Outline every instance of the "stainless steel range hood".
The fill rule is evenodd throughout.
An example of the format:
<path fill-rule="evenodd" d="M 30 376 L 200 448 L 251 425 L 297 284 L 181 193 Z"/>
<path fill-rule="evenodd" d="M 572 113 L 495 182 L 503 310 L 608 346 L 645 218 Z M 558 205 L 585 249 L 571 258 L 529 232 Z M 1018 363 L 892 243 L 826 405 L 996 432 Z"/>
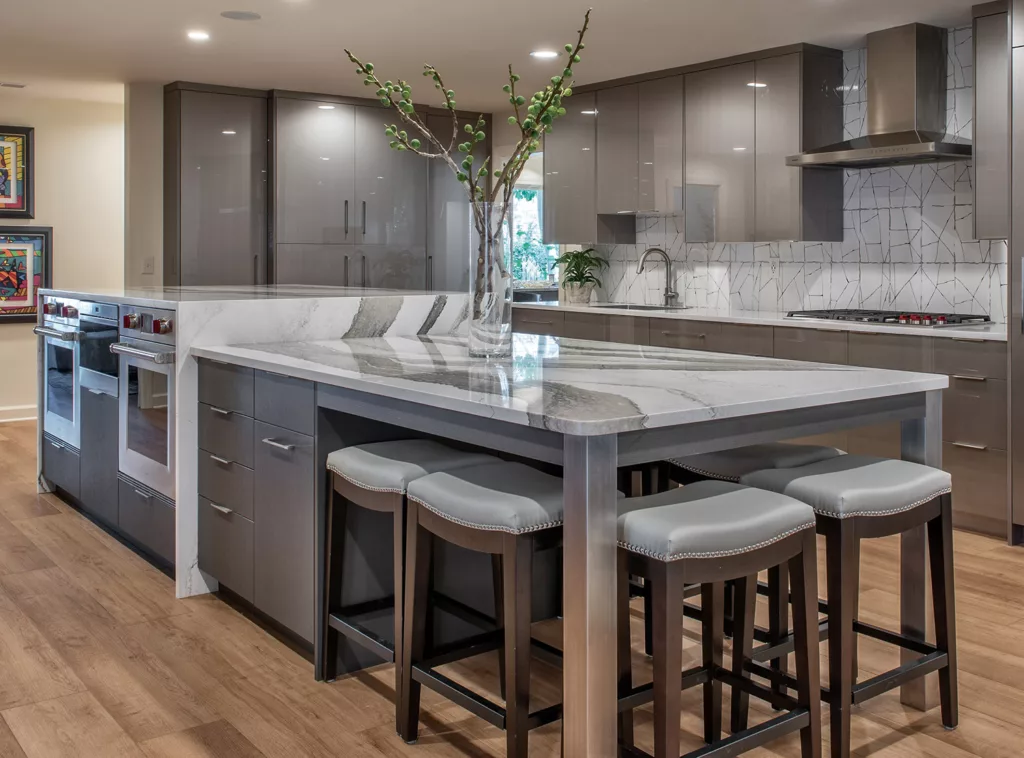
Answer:
<path fill-rule="evenodd" d="M 867 104 L 868 136 L 815 149 L 787 158 L 787 165 L 804 167 L 863 168 L 943 161 L 968 160 L 972 157 L 971 142 L 956 138 L 947 138 L 945 131 L 946 119 L 947 31 L 919 23 L 868 34 L 867 69 Z"/>

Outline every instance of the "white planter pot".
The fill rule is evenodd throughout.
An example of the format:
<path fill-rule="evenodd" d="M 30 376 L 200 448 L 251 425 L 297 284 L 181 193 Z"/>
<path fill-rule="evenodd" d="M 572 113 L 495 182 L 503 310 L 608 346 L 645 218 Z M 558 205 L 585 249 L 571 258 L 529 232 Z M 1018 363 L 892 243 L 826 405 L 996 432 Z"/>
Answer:
<path fill-rule="evenodd" d="M 578 284 L 572 283 L 563 284 L 564 304 L 569 305 L 589 305 L 595 288 L 595 283 Z"/>

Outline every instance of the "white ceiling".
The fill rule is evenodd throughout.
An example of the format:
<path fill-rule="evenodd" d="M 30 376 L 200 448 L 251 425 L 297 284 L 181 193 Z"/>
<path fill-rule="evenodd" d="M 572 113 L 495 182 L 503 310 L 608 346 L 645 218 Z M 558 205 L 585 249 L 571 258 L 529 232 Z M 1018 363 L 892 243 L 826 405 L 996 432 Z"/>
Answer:
<path fill-rule="evenodd" d="M 542 46 L 559 50 L 575 36 L 587 4 L 562 0 L 523 0 L 501 4 L 488 0 L 392 0 L 385 2 L 330 0 L 31 0 L 13 3 L 4 15 L 4 63 L 0 80 L 24 82 L 42 92 L 101 99 L 119 97 L 119 82 L 186 80 L 266 89 L 277 88 L 343 94 L 368 94 L 341 50 L 347 46 L 375 65 L 384 78 L 407 78 L 420 88 L 415 98 L 430 102 L 434 93 L 418 75 L 425 60 L 436 66 L 456 93 L 459 107 L 498 110 L 507 104 L 501 91 L 507 64 L 511 62 L 533 90 L 563 66 L 562 62 L 533 60 L 527 53 Z M 579 82 L 597 81 L 801 41 L 846 48 L 859 44 L 869 31 L 916 21 L 946 26 L 970 23 L 970 0 L 592 0 L 594 8 L 584 61 L 576 67 Z M 219 17 L 222 10 L 252 10 L 263 15 L 261 22 L 234 22 Z M 191 29 L 208 30 L 212 39 L 200 45 L 184 36 Z"/>

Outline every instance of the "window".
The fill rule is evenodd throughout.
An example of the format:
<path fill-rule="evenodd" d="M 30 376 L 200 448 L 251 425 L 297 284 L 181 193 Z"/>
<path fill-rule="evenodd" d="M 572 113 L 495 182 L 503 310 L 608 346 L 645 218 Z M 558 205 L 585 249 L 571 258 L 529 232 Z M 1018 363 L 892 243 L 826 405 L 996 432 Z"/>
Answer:
<path fill-rule="evenodd" d="M 552 268 L 552 263 L 558 256 L 558 245 L 544 245 L 542 232 L 543 214 L 543 191 L 539 188 L 517 186 L 513 191 L 512 206 L 508 215 L 508 235 L 512 265 L 512 274 L 517 286 L 526 286 L 556 282 L 556 273 Z"/>

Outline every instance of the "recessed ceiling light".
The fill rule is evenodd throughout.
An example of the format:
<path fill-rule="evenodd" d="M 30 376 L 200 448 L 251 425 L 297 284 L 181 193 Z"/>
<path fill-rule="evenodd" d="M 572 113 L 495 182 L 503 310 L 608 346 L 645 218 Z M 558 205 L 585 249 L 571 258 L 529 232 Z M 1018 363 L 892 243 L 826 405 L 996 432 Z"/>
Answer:
<path fill-rule="evenodd" d="M 237 132 L 233 130 L 223 130 L 222 133 L 224 135 L 236 135 Z"/>
<path fill-rule="evenodd" d="M 746 151 L 747 149 L 748 148 L 742 146 L 738 146 L 733 148 L 733 151 L 740 152 Z"/>
<path fill-rule="evenodd" d="M 592 149 L 588 147 L 584 147 L 580 149 L 583 151 L 589 151 Z"/>
<path fill-rule="evenodd" d="M 749 87 L 758 88 L 766 88 L 768 85 L 765 83 L 758 82 L 750 82 L 746 85 Z"/>
<path fill-rule="evenodd" d="M 324 110 L 332 110 L 336 108 L 334 107 L 336 106 L 332 105 L 323 104 L 318 106 L 319 109 Z"/>
<path fill-rule="evenodd" d="M 187 37 L 191 40 L 196 41 L 205 41 L 209 40 L 210 36 L 207 32 L 199 30 L 192 30 L 187 33 Z"/>
<path fill-rule="evenodd" d="M 331 159 L 328 157 L 321 157 L 320 159 L 323 161 L 328 161 Z"/>
<path fill-rule="evenodd" d="M 229 10 L 221 13 L 220 15 L 226 19 L 238 21 L 255 21 L 261 19 L 261 14 L 251 11 Z"/>
<path fill-rule="evenodd" d="M 580 112 L 583 115 L 597 115 L 599 111 L 595 110 L 585 110 Z"/>
<path fill-rule="evenodd" d="M 558 57 L 558 52 L 550 50 L 538 50 L 530 52 L 530 56 L 541 59 L 552 59 Z"/>

